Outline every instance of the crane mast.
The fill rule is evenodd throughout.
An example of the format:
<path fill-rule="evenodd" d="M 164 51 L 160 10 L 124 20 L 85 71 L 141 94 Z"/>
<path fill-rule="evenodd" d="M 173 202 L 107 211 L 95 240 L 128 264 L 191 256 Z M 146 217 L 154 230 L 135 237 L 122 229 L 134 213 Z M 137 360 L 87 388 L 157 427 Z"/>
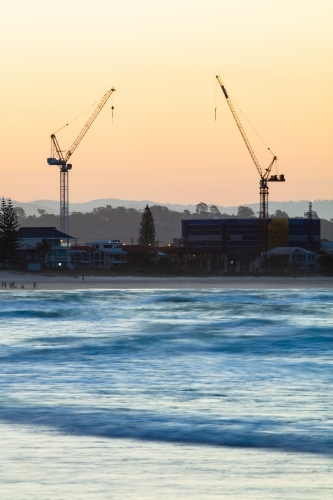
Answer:
<path fill-rule="evenodd" d="M 113 88 L 107 91 L 100 101 L 96 108 L 69 149 L 65 154 L 61 149 L 55 134 L 51 134 L 51 157 L 46 159 L 49 165 L 56 165 L 60 167 L 60 230 L 68 235 L 69 229 L 69 200 L 68 177 L 68 173 L 72 168 L 72 164 L 67 163 L 69 159 L 74 152 L 93 123 L 115 89 Z"/>
<path fill-rule="evenodd" d="M 285 178 L 283 174 L 279 175 L 270 175 L 274 164 L 277 158 L 274 154 L 272 160 L 268 167 L 263 171 L 248 139 L 234 107 L 229 97 L 226 89 L 219 75 L 216 76 L 216 77 L 221 88 L 234 119 L 257 170 L 260 177 L 259 187 L 260 199 L 260 210 L 259 214 L 260 222 L 260 251 L 262 252 L 267 250 L 267 230 L 268 208 L 268 195 L 269 193 L 268 182 L 284 182 Z"/>

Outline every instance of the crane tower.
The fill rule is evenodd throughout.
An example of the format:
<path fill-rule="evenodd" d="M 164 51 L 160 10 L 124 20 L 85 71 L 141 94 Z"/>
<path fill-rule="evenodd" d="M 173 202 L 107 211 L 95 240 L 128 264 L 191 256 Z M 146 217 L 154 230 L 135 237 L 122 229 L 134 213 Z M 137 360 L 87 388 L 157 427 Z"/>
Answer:
<path fill-rule="evenodd" d="M 115 89 L 113 88 L 107 91 L 100 101 L 95 110 L 67 152 L 62 151 L 55 134 L 51 134 L 51 157 L 46 159 L 49 165 L 55 165 L 60 167 L 60 230 L 68 235 L 69 229 L 69 200 L 68 177 L 68 172 L 72 169 L 72 165 L 67 162 L 76 149 L 98 115 Z"/>
<path fill-rule="evenodd" d="M 260 220 L 260 251 L 262 252 L 267 250 L 267 230 L 268 208 L 268 195 L 269 193 L 268 182 L 285 182 L 285 178 L 283 174 L 277 175 L 270 175 L 273 166 L 277 158 L 274 154 L 271 162 L 268 167 L 263 171 L 247 137 L 233 105 L 229 97 L 225 87 L 219 75 L 216 76 L 216 77 L 227 101 L 227 103 L 234 118 L 237 126 L 259 174 L 260 178 L 259 186 L 260 196 L 260 210 L 259 214 Z"/>

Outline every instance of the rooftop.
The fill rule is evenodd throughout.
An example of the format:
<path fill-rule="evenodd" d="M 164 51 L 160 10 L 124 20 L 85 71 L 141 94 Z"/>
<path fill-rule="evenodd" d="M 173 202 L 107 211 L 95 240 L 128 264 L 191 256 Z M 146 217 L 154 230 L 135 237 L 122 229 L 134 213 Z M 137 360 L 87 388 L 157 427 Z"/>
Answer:
<path fill-rule="evenodd" d="M 299 252 L 304 254 L 312 255 L 314 252 L 305 249 L 300 247 L 277 247 L 267 251 L 268 254 L 273 255 L 288 255 Z"/>
<path fill-rule="evenodd" d="M 55 227 L 20 227 L 18 233 L 18 237 L 22 239 L 30 239 L 28 238 L 35 239 L 68 239 L 72 240 L 75 238 L 60 231 Z"/>
<path fill-rule="evenodd" d="M 97 239 L 86 243 L 86 245 L 101 244 L 99 245 L 111 244 L 115 244 L 121 245 L 120 240 L 111 240 L 101 239 Z"/>

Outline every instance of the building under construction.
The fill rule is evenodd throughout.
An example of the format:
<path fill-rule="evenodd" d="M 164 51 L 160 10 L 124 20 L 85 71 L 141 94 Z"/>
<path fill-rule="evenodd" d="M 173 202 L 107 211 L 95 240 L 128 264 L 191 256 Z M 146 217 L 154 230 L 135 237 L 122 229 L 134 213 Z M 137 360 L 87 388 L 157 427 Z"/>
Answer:
<path fill-rule="evenodd" d="M 242 219 L 231 218 L 229 219 L 215 218 L 217 219 L 192 219 L 182 220 L 182 245 L 186 248 L 209 248 L 217 250 L 229 258 L 242 259 L 254 259 L 260 255 L 260 229 L 261 220 L 256 218 Z M 310 250 L 316 251 L 320 249 L 320 219 L 287 218 L 279 219 L 270 217 L 267 221 L 267 250 L 279 247 L 299 247 Z"/>

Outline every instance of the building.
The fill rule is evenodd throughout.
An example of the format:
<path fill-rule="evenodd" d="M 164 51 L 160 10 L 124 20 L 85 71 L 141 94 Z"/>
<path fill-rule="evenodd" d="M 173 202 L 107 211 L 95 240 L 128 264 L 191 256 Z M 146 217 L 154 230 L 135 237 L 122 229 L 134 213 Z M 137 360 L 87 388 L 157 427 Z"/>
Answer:
<path fill-rule="evenodd" d="M 320 232 L 321 228 L 321 223 L 320 219 L 311 219 L 295 218 L 287 219 L 289 228 L 289 247 L 299 247 L 316 251 L 319 251 L 321 244 Z M 273 248 L 272 246 L 267 248 Z"/>
<path fill-rule="evenodd" d="M 190 219 L 182 220 L 182 241 L 181 246 L 184 250 L 177 259 L 180 263 L 186 261 L 186 266 L 231 273 L 241 272 L 245 273 L 252 272 L 257 269 L 260 261 L 260 232 L 262 222 L 257 218 L 240 219 L 236 218 L 214 218 L 212 219 Z M 298 247 L 313 251 L 319 251 L 320 245 L 320 219 L 307 219 L 269 218 L 267 222 L 267 246 L 268 250 L 279 247 Z"/>
<path fill-rule="evenodd" d="M 126 249 L 127 255 L 127 262 L 129 266 L 138 267 L 146 267 L 150 264 L 157 266 L 161 258 L 167 257 L 167 254 L 159 248 L 151 246 L 145 246 L 141 244 L 130 245 L 124 244 L 122 248 Z"/>
<path fill-rule="evenodd" d="M 212 248 L 219 249 L 221 253 L 226 254 L 232 259 L 242 258 L 247 259 L 253 258 L 259 255 L 260 229 L 261 220 L 256 218 L 242 219 L 233 218 L 227 219 L 214 218 L 216 219 L 192 219 L 182 220 L 182 245 L 186 247 L 207 248 Z M 320 246 L 320 219 L 284 219 L 267 219 L 267 234 L 268 250 L 273 248 L 285 246 L 294 247 L 299 247 L 307 249 L 319 250 Z"/>
<path fill-rule="evenodd" d="M 321 248 L 326 250 L 330 250 L 333 251 L 333 241 L 325 239 L 322 239 L 321 242 Z"/>
<path fill-rule="evenodd" d="M 25 243 L 21 243 L 18 253 L 18 258 L 15 264 L 16 268 L 21 270 L 36 271 L 41 271 L 43 263 L 43 259 L 39 252 L 37 248 L 31 245 Z"/>
<path fill-rule="evenodd" d="M 91 269 L 93 260 L 92 258 L 92 254 L 95 250 L 89 246 L 79 246 L 75 245 L 70 247 L 70 257 L 71 265 L 76 269 Z"/>
<path fill-rule="evenodd" d="M 86 246 L 91 248 L 93 250 L 90 252 L 86 252 L 86 256 L 90 255 L 91 269 L 101 269 L 108 270 L 112 268 L 122 266 L 127 264 L 127 252 L 123 250 L 123 244 L 118 240 L 108 240 L 102 239 L 100 240 L 96 240 L 86 243 Z M 75 247 L 72 249 L 75 250 Z"/>
<path fill-rule="evenodd" d="M 292 267 L 305 268 L 314 267 L 316 264 L 316 253 L 305 249 L 300 247 L 278 247 L 263 253 L 262 256 L 265 260 L 266 258 L 269 267 L 282 268 Z"/>
<path fill-rule="evenodd" d="M 230 266 L 228 267 L 227 256 L 222 253 L 217 247 L 188 247 L 182 246 L 178 247 L 174 246 L 163 248 L 163 251 L 170 260 L 175 269 L 184 270 L 203 270 L 209 272 L 224 273 L 222 272 L 231 271 Z M 240 270 L 246 272 L 253 270 L 248 267 Z"/>
<path fill-rule="evenodd" d="M 36 261 L 37 256 L 36 249 L 37 244 L 42 242 L 43 240 L 47 240 L 51 248 L 43 258 L 41 255 L 39 264 L 43 264 L 47 267 L 56 268 L 67 268 L 71 267 L 69 254 L 70 244 L 75 238 L 60 231 L 55 227 L 19 227 L 18 236 L 21 241 L 21 264 L 24 264 L 23 260 L 26 260 L 28 270 L 38 270 L 40 267 Z"/>

